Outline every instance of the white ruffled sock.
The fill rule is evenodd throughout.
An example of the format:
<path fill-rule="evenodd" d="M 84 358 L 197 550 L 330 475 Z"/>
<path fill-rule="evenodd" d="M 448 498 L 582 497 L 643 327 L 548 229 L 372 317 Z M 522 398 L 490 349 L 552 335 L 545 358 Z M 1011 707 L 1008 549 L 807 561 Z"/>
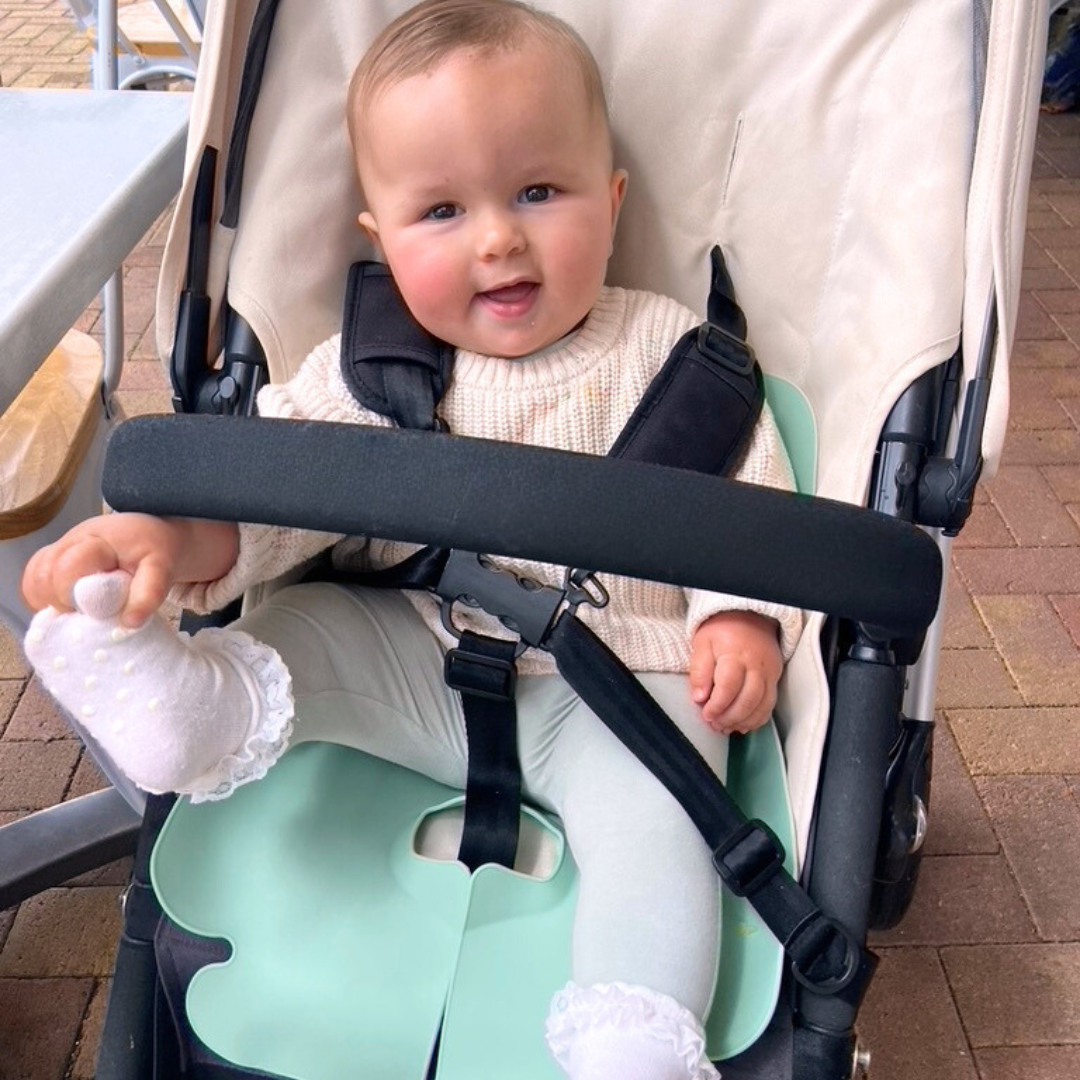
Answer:
<path fill-rule="evenodd" d="M 720 1080 L 720 1074 L 706 1056 L 703 1028 L 692 1012 L 670 997 L 642 987 L 616 982 L 583 988 L 571 982 L 554 997 L 546 1029 L 549 1048 L 570 1080 Z"/>
<path fill-rule="evenodd" d="M 25 652 L 48 692 L 85 727 L 122 772 L 141 788 L 152 793 L 174 791 L 191 795 L 194 802 L 224 798 L 241 784 L 262 777 L 285 750 L 292 730 L 293 705 L 290 674 L 276 651 L 238 630 L 207 628 L 192 636 L 175 630 L 157 613 L 138 630 L 123 629 L 118 619 L 131 577 L 122 571 L 83 578 L 74 586 L 75 613 L 61 613 L 50 607 L 36 614 L 25 639 Z"/>

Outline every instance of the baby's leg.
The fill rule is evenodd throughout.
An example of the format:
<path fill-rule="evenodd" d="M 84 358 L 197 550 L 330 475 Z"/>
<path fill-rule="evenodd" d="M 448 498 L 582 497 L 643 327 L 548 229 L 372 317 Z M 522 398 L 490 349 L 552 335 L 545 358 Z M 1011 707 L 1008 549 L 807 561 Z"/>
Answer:
<path fill-rule="evenodd" d="M 158 615 L 134 634 L 120 628 L 114 614 L 122 580 L 109 574 L 78 583 L 76 599 L 81 612 L 64 615 L 49 610 L 36 616 L 26 640 L 26 652 L 48 689 L 82 723 L 123 772 L 148 792 L 179 791 L 198 801 L 225 797 L 241 784 L 261 777 L 293 741 L 322 738 L 346 743 L 455 782 L 464 774 L 460 716 L 450 690 L 434 701 L 431 690 L 441 682 L 441 654 L 434 639 L 403 596 L 375 595 L 367 603 L 341 587 L 318 583 L 281 591 L 245 619 L 224 630 L 205 630 L 191 638 L 177 633 Z"/>
<path fill-rule="evenodd" d="M 467 772 L 467 752 L 460 698 L 443 680 L 443 649 L 409 601 L 396 590 L 345 587 L 320 581 L 288 588 L 276 593 L 233 625 L 277 649 L 291 670 L 296 714 L 291 744 L 318 740 L 350 746 L 427 775 L 449 786 L 464 788 Z"/>
<path fill-rule="evenodd" d="M 718 1075 L 705 1056 L 701 1024 L 712 997 L 719 960 L 719 883 L 706 845 L 676 800 L 558 678 L 525 679 L 521 692 L 523 760 L 527 790 L 560 811 L 580 874 L 573 952 L 573 981 L 555 999 L 548 1025 L 548 1044 L 572 1080 L 707 1080 Z M 645 674 L 641 680 L 722 777 L 726 771 L 727 741 L 700 724 L 684 675 Z"/>

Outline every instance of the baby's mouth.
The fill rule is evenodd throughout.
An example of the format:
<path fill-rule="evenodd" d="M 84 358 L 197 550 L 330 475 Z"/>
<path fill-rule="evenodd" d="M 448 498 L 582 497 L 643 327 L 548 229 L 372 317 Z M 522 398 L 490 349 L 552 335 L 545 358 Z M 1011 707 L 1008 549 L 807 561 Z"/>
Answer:
<path fill-rule="evenodd" d="M 476 294 L 489 310 L 502 315 L 513 317 L 524 313 L 533 303 L 539 290 L 539 284 L 531 281 L 523 281 Z"/>
<path fill-rule="evenodd" d="M 493 300 L 497 303 L 516 303 L 532 295 L 540 286 L 534 281 L 519 281 L 512 285 L 504 285 L 500 288 L 489 288 L 487 292 L 479 294 L 488 300 Z"/>

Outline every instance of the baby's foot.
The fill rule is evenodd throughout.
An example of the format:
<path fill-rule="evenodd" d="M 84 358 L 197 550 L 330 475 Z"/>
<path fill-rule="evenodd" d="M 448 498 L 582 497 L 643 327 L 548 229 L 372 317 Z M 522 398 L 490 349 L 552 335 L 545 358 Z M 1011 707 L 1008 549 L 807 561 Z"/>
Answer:
<path fill-rule="evenodd" d="M 61 613 L 50 607 L 35 615 L 25 640 L 25 653 L 48 691 L 95 740 L 123 773 L 142 789 L 156 793 L 176 791 L 193 795 L 193 802 L 225 797 L 238 785 L 261 777 L 286 749 L 293 712 L 290 674 L 276 651 L 238 630 L 205 628 L 193 637 L 175 630 L 157 613 L 135 631 L 121 627 L 118 616 L 126 598 L 130 575 L 117 571 L 81 579 L 74 588 L 75 613 Z"/>
<path fill-rule="evenodd" d="M 720 1074 L 708 1058 L 702 1026 L 697 1017 L 675 999 L 645 987 L 616 982 L 583 987 L 572 982 L 555 995 L 545 1030 L 549 1049 L 570 1080 L 720 1080 Z"/>

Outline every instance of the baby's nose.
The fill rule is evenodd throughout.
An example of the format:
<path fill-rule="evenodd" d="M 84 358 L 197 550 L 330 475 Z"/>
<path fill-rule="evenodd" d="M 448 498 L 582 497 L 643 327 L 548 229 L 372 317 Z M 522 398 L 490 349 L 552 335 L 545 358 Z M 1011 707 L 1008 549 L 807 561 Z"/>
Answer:
<path fill-rule="evenodd" d="M 483 221 L 479 236 L 479 256 L 485 259 L 501 258 L 523 251 L 527 245 L 524 231 L 514 215 L 509 213 L 491 213 Z"/>

